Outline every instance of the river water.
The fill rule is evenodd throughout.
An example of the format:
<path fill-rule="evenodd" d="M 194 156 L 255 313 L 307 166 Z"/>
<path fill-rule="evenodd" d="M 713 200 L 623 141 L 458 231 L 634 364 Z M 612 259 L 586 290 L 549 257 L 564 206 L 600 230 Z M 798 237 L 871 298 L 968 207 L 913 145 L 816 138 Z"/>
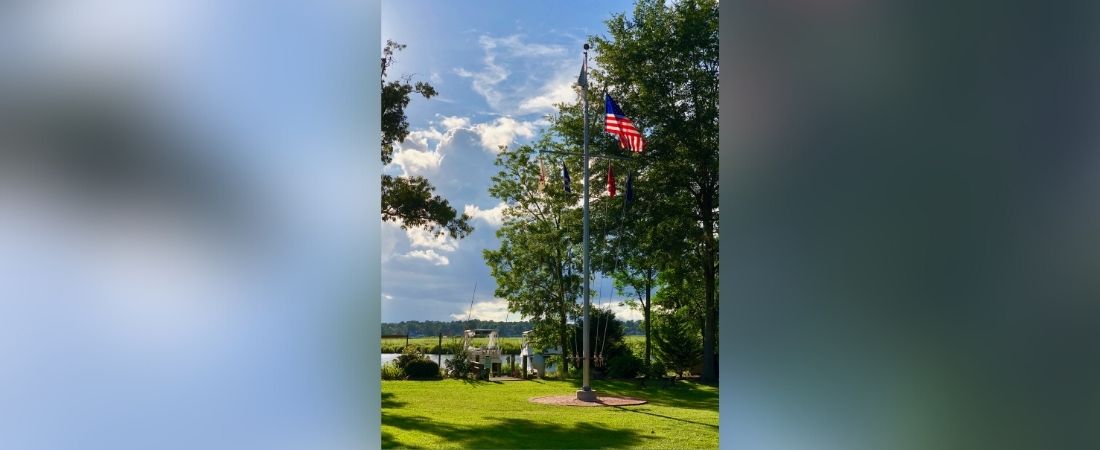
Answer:
<path fill-rule="evenodd" d="M 438 363 L 442 364 L 451 359 L 453 355 L 447 354 L 437 355 L 439 354 L 425 354 L 425 358 Z M 397 358 L 401 354 L 397 353 L 381 353 L 381 363 L 385 364 Z M 546 373 L 556 373 L 556 364 L 552 364 L 546 367 Z M 521 360 L 517 354 L 515 358 L 517 364 L 520 364 Z"/>

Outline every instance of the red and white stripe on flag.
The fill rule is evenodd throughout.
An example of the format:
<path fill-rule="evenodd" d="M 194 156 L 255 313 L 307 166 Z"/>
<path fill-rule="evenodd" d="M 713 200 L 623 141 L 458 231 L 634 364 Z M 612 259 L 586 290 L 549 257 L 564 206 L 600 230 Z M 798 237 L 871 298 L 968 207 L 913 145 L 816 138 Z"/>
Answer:
<path fill-rule="evenodd" d="M 634 152 L 641 152 L 644 150 L 645 142 L 641 134 L 630 119 L 625 115 L 609 94 L 605 94 L 605 130 L 618 136 L 621 148 L 628 148 Z"/>
<path fill-rule="evenodd" d="M 645 143 L 641 134 L 635 127 L 630 119 L 624 117 L 620 118 L 612 114 L 608 114 L 606 118 L 606 131 L 618 136 L 621 148 L 628 148 L 634 152 L 643 152 Z"/>

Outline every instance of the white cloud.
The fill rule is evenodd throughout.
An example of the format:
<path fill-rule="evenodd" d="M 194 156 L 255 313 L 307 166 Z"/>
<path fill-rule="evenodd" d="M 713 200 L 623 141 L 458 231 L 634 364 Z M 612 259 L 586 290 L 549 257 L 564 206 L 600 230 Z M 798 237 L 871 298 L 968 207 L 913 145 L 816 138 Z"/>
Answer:
<path fill-rule="evenodd" d="M 419 175 L 436 172 L 442 162 L 443 156 L 437 152 L 429 150 L 404 149 L 394 153 L 393 159 L 392 163 L 402 168 L 404 176 Z"/>
<path fill-rule="evenodd" d="M 478 42 L 486 49 L 492 49 L 498 47 L 502 47 L 509 51 L 512 55 L 541 57 L 563 55 L 565 51 L 564 47 L 540 44 L 526 43 L 521 40 L 519 35 L 515 35 L 499 38 L 493 38 L 487 35 L 482 35 Z"/>
<path fill-rule="evenodd" d="M 562 103 L 567 103 L 576 99 L 577 94 L 574 90 L 575 79 L 571 76 L 568 76 L 563 79 L 558 79 L 545 85 L 540 94 L 522 101 L 519 108 L 521 112 L 553 112 L 557 110 L 556 105 Z"/>
<path fill-rule="evenodd" d="M 421 259 L 432 263 L 437 266 L 448 265 L 450 260 L 446 256 L 440 255 L 433 250 L 430 249 L 426 250 L 413 250 L 401 256 L 412 259 Z"/>
<path fill-rule="evenodd" d="M 494 153 L 499 152 L 499 147 L 510 145 L 515 142 L 517 137 L 524 137 L 529 139 L 534 137 L 537 128 L 535 122 L 527 121 L 518 121 L 510 117 L 500 117 L 490 122 L 477 124 L 470 128 L 479 135 L 482 146 L 486 149 Z"/>
<path fill-rule="evenodd" d="M 617 302 L 609 304 L 605 301 L 601 306 L 597 305 L 597 307 L 601 307 L 604 309 L 610 309 L 615 315 L 618 320 L 641 320 L 643 316 L 641 309 L 632 309 L 630 306 Z"/>
<path fill-rule="evenodd" d="M 414 248 L 426 248 L 449 252 L 455 251 L 458 247 L 458 242 L 446 234 L 436 234 L 426 229 L 413 227 L 405 230 L 407 236 L 410 244 Z"/>
<path fill-rule="evenodd" d="M 479 219 L 494 227 L 501 227 L 503 220 L 503 211 L 507 206 L 503 201 L 496 206 L 490 209 L 482 209 L 475 205 L 466 204 L 463 212 L 474 219 Z"/>
<path fill-rule="evenodd" d="M 530 84 L 545 83 L 540 78 L 546 73 L 555 73 L 554 69 L 548 70 L 534 70 L 516 86 L 504 86 L 512 74 L 507 67 L 515 62 L 526 67 L 531 65 L 559 67 L 567 64 L 566 48 L 559 46 L 525 42 L 517 35 L 496 38 L 485 34 L 478 39 L 484 52 L 483 67 L 480 71 L 473 71 L 462 68 L 455 69 L 455 73 L 464 78 L 470 78 L 474 91 L 481 95 L 492 109 L 503 112 L 524 113 L 549 111 L 555 101 L 572 98 L 566 95 L 573 93 L 567 80 L 568 75 L 559 74 L 554 77 L 554 82 L 546 85 L 537 96 L 530 98 L 522 97 L 531 90 Z"/>
<path fill-rule="evenodd" d="M 441 123 L 448 131 L 460 128 L 465 128 L 470 126 L 470 119 L 466 117 L 450 116 L 443 116 Z"/>
<path fill-rule="evenodd" d="M 444 116 L 441 122 L 445 129 L 441 131 L 433 127 L 411 131 L 394 154 L 392 164 L 400 166 L 405 176 L 434 174 L 438 170 L 445 156 L 441 153 L 442 144 L 452 139 L 456 130 L 470 127 L 470 119 L 464 117 L 450 116 Z"/>
<path fill-rule="evenodd" d="M 513 321 L 523 320 L 518 313 L 509 313 L 506 300 L 497 298 L 492 300 L 486 301 L 476 302 L 471 310 L 464 307 L 462 311 L 450 315 L 453 320 L 466 320 L 468 316 L 474 319 L 485 320 L 502 321 L 506 320 Z"/>
<path fill-rule="evenodd" d="M 461 77 L 472 79 L 472 87 L 476 92 L 484 97 L 490 106 L 494 108 L 498 108 L 503 98 L 503 94 L 497 90 L 496 86 L 508 78 L 510 72 L 502 66 L 496 63 L 495 59 L 495 55 L 487 50 L 486 55 L 483 61 L 485 65 L 485 69 L 479 72 L 471 72 L 462 68 L 455 69 L 455 73 Z"/>

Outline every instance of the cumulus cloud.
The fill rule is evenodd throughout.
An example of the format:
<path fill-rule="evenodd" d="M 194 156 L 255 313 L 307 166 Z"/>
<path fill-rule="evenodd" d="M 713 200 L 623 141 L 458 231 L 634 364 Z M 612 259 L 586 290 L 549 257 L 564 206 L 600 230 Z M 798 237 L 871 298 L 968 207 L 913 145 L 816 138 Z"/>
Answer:
<path fill-rule="evenodd" d="M 642 320 L 643 316 L 641 309 L 634 309 L 625 304 L 617 302 L 609 304 L 605 301 L 602 305 L 596 305 L 597 307 L 601 307 L 604 309 L 610 309 L 615 315 L 618 320 Z M 598 302 L 597 298 L 592 301 Z"/>
<path fill-rule="evenodd" d="M 493 227 L 500 227 L 503 222 L 503 211 L 507 206 L 503 201 L 494 207 L 489 209 L 482 209 L 476 205 L 466 204 L 463 212 L 472 218 L 481 220 Z"/>
<path fill-rule="evenodd" d="M 395 152 L 392 163 L 400 167 L 404 176 L 423 175 L 435 172 L 439 167 L 444 157 L 436 151 L 408 149 Z"/>
<path fill-rule="evenodd" d="M 451 130 L 468 127 L 470 126 L 470 119 L 466 117 L 450 116 L 442 116 L 441 123 L 447 131 Z"/>
<path fill-rule="evenodd" d="M 425 260 L 432 263 L 437 266 L 444 266 L 449 264 L 449 259 L 445 256 L 439 254 L 431 249 L 426 250 L 414 250 L 402 255 L 404 258 Z"/>
<path fill-rule="evenodd" d="M 413 248 L 426 248 L 449 252 L 457 250 L 458 246 L 458 242 L 446 234 L 436 234 L 426 229 L 420 228 L 410 228 L 405 231 L 410 244 Z"/>
<path fill-rule="evenodd" d="M 517 137 L 522 137 L 530 139 L 534 136 L 537 129 L 535 122 L 527 121 L 518 121 L 510 117 L 500 117 L 490 122 L 475 124 L 471 129 L 479 135 L 483 147 L 488 150 L 494 153 L 499 152 L 499 146 L 508 146 L 515 142 Z"/>
<path fill-rule="evenodd" d="M 474 303 L 472 310 L 464 308 L 459 312 L 449 315 L 454 320 L 466 320 L 468 316 L 474 319 L 485 320 L 502 321 L 506 320 L 513 321 L 517 321 L 522 320 L 518 313 L 509 313 L 506 300 L 498 298 L 491 300 L 478 302 Z"/>

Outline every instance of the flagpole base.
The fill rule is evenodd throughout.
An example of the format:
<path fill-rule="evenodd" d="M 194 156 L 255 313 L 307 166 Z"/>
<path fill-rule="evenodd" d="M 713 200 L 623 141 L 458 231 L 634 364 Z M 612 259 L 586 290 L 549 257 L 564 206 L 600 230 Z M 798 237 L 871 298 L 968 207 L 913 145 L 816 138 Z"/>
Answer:
<path fill-rule="evenodd" d="M 590 389 L 588 390 L 581 389 L 576 391 L 578 400 L 588 402 L 593 402 L 597 401 L 596 391 Z"/>

